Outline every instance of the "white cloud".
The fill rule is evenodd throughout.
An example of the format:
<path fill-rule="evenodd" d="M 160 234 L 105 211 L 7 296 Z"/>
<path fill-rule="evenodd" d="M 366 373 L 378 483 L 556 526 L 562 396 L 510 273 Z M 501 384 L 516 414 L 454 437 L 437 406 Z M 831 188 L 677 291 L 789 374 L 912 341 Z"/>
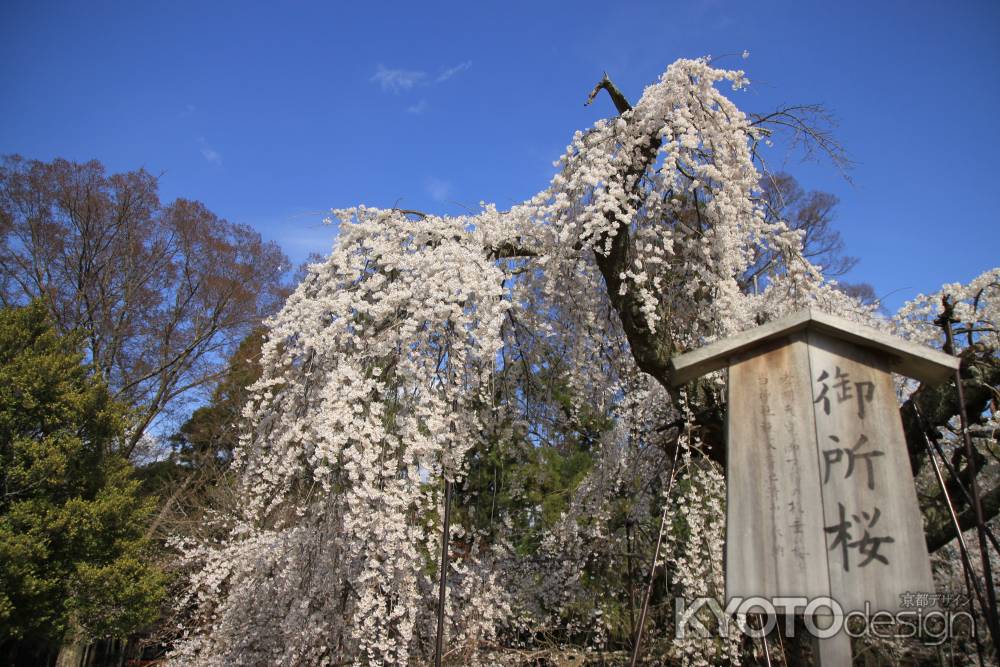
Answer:
<path fill-rule="evenodd" d="M 422 113 L 428 108 L 428 104 L 426 99 L 421 99 L 418 103 L 411 105 L 407 108 L 407 112 L 409 113 L 418 115 Z"/>
<path fill-rule="evenodd" d="M 445 69 L 437 77 L 430 79 L 426 71 L 416 70 L 408 70 L 400 68 L 388 68 L 381 64 L 377 66 L 376 70 L 370 81 L 379 85 L 383 92 L 396 94 L 414 89 L 414 87 L 440 84 L 471 68 L 473 61 L 466 61 Z M 423 100 L 407 109 L 412 113 L 418 113 L 425 109 L 425 102 Z"/>
<path fill-rule="evenodd" d="M 370 80 L 378 84 L 384 92 L 388 92 L 397 93 L 410 90 L 415 86 L 424 82 L 427 76 L 425 72 L 421 71 L 412 71 L 408 70 L 387 68 L 379 63 L 375 73 Z"/>
<path fill-rule="evenodd" d="M 446 81 L 456 75 L 471 68 L 472 64 L 472 61 L 466 61 L 445 70 L 436 78 L 435 83 L 440 83 Z"/>
<path fill-rule="evenodd" d="M 222 164 L 222 155 L 217 151 L 209 147 L 204 147 L 201 149 L 201 153 L 206 160 L 211 163 L 216 164 Z"/>
<path fill-rule="evenodd" d="M 210 163 L 218 165 L 222 165 L 222 156 L 220 152 L 208 145 L 203 137 L 199 137 L 198 142 L 201 146 L 200 151 L 204 159 Z"/>
<path fill-rule="evenodd" d="M 426 181 L 426 191 L 433 200 L 437 202 L 443 202 L 450 196 L 452 187 L 450 182 L 431 177 Z"/>

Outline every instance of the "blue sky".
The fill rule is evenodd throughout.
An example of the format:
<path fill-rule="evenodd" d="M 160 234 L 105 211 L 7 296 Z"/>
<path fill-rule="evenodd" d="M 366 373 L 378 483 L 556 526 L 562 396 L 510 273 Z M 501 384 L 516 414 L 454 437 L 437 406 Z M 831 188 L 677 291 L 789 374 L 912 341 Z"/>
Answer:
<path fill-rule="evenodd" d="M 849 279 L 871 281 L 892 309 L 916 293 L 936 290 L 943 282 L 964 281 L 1000 263 L 1000 2 L 726 2 L 418 3 L 28 2 L 5 0 L 0 12 L 0 151 L 35 158 L 100 159 L 112 172 L 142 167 L 161 176 L 161 196 L 199 199 L 224 218 L 253 225 L 297 260 L 329 248 L 334 232 L 320 223 L 329 208 L 362 203 L 456 214 L 485 200 L 506 208 L 544 187 L 573 132 L 612 112 L 607 98 L 586 109 L 582 101 L 605 69 L 633 101 L 675 58 L 734 54 L 719 64 L 745 68 L 755 85 L 735 98 L 743 109 L 765 112 L 780 103 L 824 103 L 839 119 L 838 137 L 857 164 L 850 185 L 828 163 L 807 163 L 776 149 L 770 160 L 798 177 L 805 188 L 831 191 L 841 198 L 837 223 L 851 252 L 863 259 Z"/>

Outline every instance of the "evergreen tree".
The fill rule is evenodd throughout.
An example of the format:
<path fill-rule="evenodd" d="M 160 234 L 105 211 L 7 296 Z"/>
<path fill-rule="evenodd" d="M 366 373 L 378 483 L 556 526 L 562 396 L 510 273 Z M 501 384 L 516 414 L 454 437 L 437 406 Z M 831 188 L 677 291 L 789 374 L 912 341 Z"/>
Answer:
<path fill-rule="evenodd" d="M 63 642 L 128 635 L 155 620 L 164 591 L 164 576 L 150 564 L 145 528 L 155 500 L 139 498 L 131 469 L 115 445 L 124 435 L 125 413 L 84 359 L 79 335 L 59 336 L 48 319 L 45 306 L 37 301 L 26 307 L 0 310 L 0 653 L 8 661 L 24 661 L 29 653 L 37 658 Z"/>

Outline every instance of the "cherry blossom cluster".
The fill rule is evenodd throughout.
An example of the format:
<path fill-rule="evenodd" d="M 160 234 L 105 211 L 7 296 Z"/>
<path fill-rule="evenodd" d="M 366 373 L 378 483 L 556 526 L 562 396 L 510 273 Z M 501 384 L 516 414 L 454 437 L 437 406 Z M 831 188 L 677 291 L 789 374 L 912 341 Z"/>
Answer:
<path fill-rule="evenodd" d="M 439 537 L 424 522 L 442 502 L 431 480 L 461 476 L 466 451 L 479 441 L 481 403 L 491 401 L 488 388 L 501 340 L 498 327 L 509 302 L 501 298 L 504 272 L 483 250 L 492 240 L 470 220 L 454 218 L 413 219 L 399 212 L 360 208 L 334 212 L 340 219 L 339 243 L 329 258 L 310 267 L 307 276 L 270 324 L 262 362 L 264 373 L 244 414 L 248 426 L 237 455 L 245 504 L 228 543 L 198 555 L 206 561 L 193 583 L 206 625 L 199 637 L 179 647 L 177 656 L 210 664 L 250 664 L 266 655 L 277 664 L 323 663 L 346 653 L 373 662 L 404 664 L 415 647 L 415 624 L 428 625 L 432 597 L 427 565 Z M 456 565 L 453 598 L 478 595 L 497 601 L 493 581 L 467 564 Z M 495 615 L 469 613 L 460 633 L 482 636 Z"/>
<path fill-rule="evenodd" d="M 954 325 L 955 330 L 966 333 L 956 337 L 956 343 L 959 348 L 965 347 L 969 340 L 982 340 L 995 349 L 1000 349 L 1000 267 L 982 273 L 967 284 L 955 283 L 945 285 L 936 293 L 929 295 L 920 294 L 902 307 L 893 319 L 896 333 L 923 344 L 938 347 L 943 346 L 943 330 L 935 321 L 942 310 L 942 298 L 947 296 L 954 305 L 954 316 L 958 323 Z"/>
<path fill-rule="evenodd" d="M 578 132 L 557 165 L 561 168 L 550 185 L 530 202 L 535 219 L 547 222 L 549 253 L 554 257 L 579 257 L 582 252 L 610 253 L 618 235 L 629 232 L 628 266 L 620 274 L 622 294 L 632 289 L 639 295 L 648 327 L 654 332 L 665 316 L 694 343 L 701 337 L 711 337 L 745 328 L 753 323 L 753 302 L 738 281 L 763 247 L 776 248 L 789 259 L 783 271 L 796 281 L 819 274 L 800 254 L 801 238 L 782 223 L 767 223 L 757 198 L 761 176 L 753 160 L 751 147 L 762 138 L 761 130 L 716 87 L 722 81 L 741 91 L 748 83 L 743 72 L 714 69 L 705 58 L 673 62 L 657 83 L 648 87 L 635 107 L 612 121 L 600 121 L 587 132 Z"/>

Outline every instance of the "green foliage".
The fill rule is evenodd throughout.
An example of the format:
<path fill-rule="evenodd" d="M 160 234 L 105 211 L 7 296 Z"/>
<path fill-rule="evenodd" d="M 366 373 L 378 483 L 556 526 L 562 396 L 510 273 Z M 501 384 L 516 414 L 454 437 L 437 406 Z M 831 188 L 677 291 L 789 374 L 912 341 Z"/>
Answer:
<path fill-rule="evenodd" d="M 261 375 L 260 358 L 264 337 L 264 329 L 257 328 L 241 341 L 236 351 L 229 360 L 226 372 L 214 390 L 209 404 L 196 409 L 172 438 L 181 462 L 193 465 L 205 464 L 213 462 L 228 462 L 238 441 L 238 425 L 243 407 L 249 397 L 248 389 Z"/>
<path fill-rule="evenodd" d="M 0 310 L 0 640 L 60 641 L 69 629 L 90 637 L 124 636 L 155 620 L 164 591 L 164 576 L 151 565 L 144 531 L 154 501 L 140 499 L 128 463 L 113 451 L 125 428 L 124 408 L 112 400 L 106 387 L 83 362 L 79 336 L 59 336 L 49 323 L 44 305 L 37 301 L 26 307 Z"/>
<path fill-rule="evenodd" d="M 525 415 L 523 420 L 508 423 L 486 440 L 487 445 L 470 451 L 468 473 L 457 487 L 453 509 L 459 516 L 459 522 L 485 532 L 490 540 L 500 532 L 508 534 L 517 557 L 531 559 L 538 556 L 541 542 L 569 509 L 579 486 L 593 467 L 597 442 L 613 424 L 607 415 L 589 405 L 575 394 L 555 359 L 555 352 L 551 352 L 546 363 L 533 366 L 506 364 L 507 381 L 516 382 L 523 394 L 531 393 L 537 412 Z"/>
<path fill-rule="evenodd" d="M 548 433 L 549 442 L 542 442 L 538 436 L 521 433 L 513 424 L 507 437 L 501 437 L 491 442 L 488 448 L 472 451 L 468 473 L 457 490 L 456 512 L 470 514 L 475 528 L 493 533 L 503 519 L 510 522 L 517 540 L 514 545 L 519 555 L 531 555 L 536 551 L 545 531 L 552 527 L 569 506 L 574 492 L 593 465 L 592 447 L 596 439 L 611 424 L 603 417 L 592 414 L 583 406 L 571 427 L 564 431 Z"/>

